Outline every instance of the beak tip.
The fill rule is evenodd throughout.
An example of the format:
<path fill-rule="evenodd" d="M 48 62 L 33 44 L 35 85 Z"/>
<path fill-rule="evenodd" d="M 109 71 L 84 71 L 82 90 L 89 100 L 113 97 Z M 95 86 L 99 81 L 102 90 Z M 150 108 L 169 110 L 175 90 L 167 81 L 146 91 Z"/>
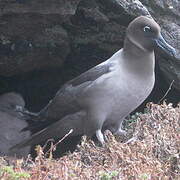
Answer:
<path fill-rule="evenodd" d="M 171 47 L 171 49 L 168 54 L 173 57 L 176 58 L 176 52 L 175 48 Z"/>
<path fill-rule="evenodd" d="M 176 57 L 176 51 L 174 47 L 172 50 L 172 56 L 175 57 Z"/>

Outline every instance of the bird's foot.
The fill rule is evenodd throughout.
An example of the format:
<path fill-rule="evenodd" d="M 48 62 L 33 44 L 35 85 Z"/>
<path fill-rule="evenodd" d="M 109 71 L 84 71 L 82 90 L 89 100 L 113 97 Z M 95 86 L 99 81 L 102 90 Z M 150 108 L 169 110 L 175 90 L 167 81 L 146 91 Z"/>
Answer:
<path fill-rule="evenodd" d="M 103 147 L 105 145 L 104 136 L 101 131 L 101 129 L 98 129 L 96 132 L 96 136 L 98 140 L 101 144 Z"/>
<path fill-rule="evenodd" d="M 119 135 L 122 136 L 120 135 L 126 136 L 127 134 L 127 132 L 126 131 L 121 129 L 120 127 L 115 133 L 115 135 Z"/>

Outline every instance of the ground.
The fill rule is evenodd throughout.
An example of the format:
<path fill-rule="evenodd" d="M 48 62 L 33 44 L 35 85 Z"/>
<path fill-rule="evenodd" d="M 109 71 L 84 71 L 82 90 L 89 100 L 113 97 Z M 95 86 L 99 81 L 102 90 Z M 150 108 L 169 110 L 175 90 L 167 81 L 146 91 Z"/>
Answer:
<path fill-rule="evenodd" d="M 2 157 L 0 160 L 0 179 L 5 180 L 21 179 L 36 180 L 61 180 L 59 179 L 68 180 L 74 179 L 91 180 L 112 180 L 110 179 L 134 180 L 138 179 L 143 180 L 158 180 L 160 179 L 167 180 L 171 179 L 176 180 L 180 179 L 179 169 L 180 169 L 179 157 L 180 141 L 179 133 L 180 129 L 179 122 L 180 124 L 180 105 L 174 108 L 172 104 L 168 104 L 164 103 L 160 105 L 149 103 L 143 114 L 136 114 L 126 121 L 125 126 L 128 133 L 127 137 L 114 137 L 108 130 L 106 133 L 107 142 L 105 147 L 101 147 L 94 143 L 93 141 L 89 140 L 84 136 L 76 151 L 68 154 L 58 159 L 53 159 L 53 147 L 48 155 L 43 152 L 43 148 L 37 147 L 38 156 L 36 157 L 34 161 L 29 157 L 25 159 L 14 159 L 6 157 Z"/>

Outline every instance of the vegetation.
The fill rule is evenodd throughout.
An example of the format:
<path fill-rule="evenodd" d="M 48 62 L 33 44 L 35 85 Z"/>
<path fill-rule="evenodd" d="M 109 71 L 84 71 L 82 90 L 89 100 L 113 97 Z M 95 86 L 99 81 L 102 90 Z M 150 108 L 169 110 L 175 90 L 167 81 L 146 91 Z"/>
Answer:
<path fill-rule="evenodd" d="M 109 131 L 105 131 L 107 142 L 105 147 L 100 147 L 90 140 L 83 136 L 81 144 L 74 153 L 69 153 L 61 158 L 57 159 L 53 159 L 53 150 L 47 158 L 43 152 L 43 149 L 39 147 L 37 149 L 38 155 L 33 162 L 29 156 L 27 159 L 14 159 L 6 158 L 2 159 L 9 165 L 4 165 L 0 162 L 0 179 L 7 180 L 5 179 L 15 180 L 19 179 L 38 180 L 57 180 L 61 179 L 66 180 L 73 179 L 82 180 L 86 179 L 103 180 L 113 180 L 117 179 L 128 180 L 149 180 L 151 179 L 156 180 L 160 179 L 167 180 L 171 179 L 176 180 L 180 179 L 179 173 L 180 171 L 179 155 L 180 139 L 179 134 L 180 128 L 179 124 L 180 118 L 180 107 L 173 108 L 171 104 L 156 105 L 152 103 L 148 104 L 146 113 L 142 114 L 138 114 L 128 121 L 126 123 L 128 133 L 127 137 L 114 137 Z"/>

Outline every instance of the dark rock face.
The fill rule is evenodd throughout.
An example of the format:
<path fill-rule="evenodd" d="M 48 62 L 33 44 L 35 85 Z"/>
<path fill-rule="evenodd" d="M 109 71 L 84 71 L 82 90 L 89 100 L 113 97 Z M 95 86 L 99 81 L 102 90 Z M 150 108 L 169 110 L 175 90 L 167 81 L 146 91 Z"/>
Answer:
<path fill-rule="evenodd" d="M 169 43 L 175 47 L 177 51 L 177 57 L 170 63 L 166 60 L 171 57 L 164 56 L 159 52 L 157 57 L 160 69 L 163 74 L 165 79 L 170 84 L 174 79 L 173 87 L 180 91 L 180 79 L 179 75 L 180 71 L 179 56 L 180 18 L 179 10 L 180 6 L 177 0 L 169 1 L 142 0 L 141 2 L 137 0 L 71 0 L 67 1 L 63 0 L 55 0 L 51 1 L 45 0 L 28 0 L 24 1 L 16 0 L 9 1 L 1 0 L 0 5 L 1 9 L 0 14 L 0 75 L 7 78 L 2 78 L 4 87 L 1 88 L 1 92 L 12 90 L 20 91 L 24 95 L 26 100 L 33 99 L 36 99 L 33 90 L 35 87 L 37 94 L 40 93 L 40 100 L 44 106 L 58 89 L 61 84 L 85 71 L 91 67 L 103 61 L 109 57 L 115 52 L 123 46 L 123 41 L 126 27 L 131 20 L 140 15 L 152 15 L 162 27 L 163 34 Z M 36 106 L 34 102 L 29 101 L 30 106 Z M 46 98 L 41 97 L 42 93 Z M 41 107 L 33 109 L 40 109 Z"/>
<path fill-rule="evenodd" d="M 15 91 L 23 95 L 28 108 L 34 111 L 38 111 L 45 106 L 58 90 L 62 84 L 108 58 L 119 49 L 122 48 L 126 28 L 131 20 L 140 15 L 146 15 L 151 16 L 159 23 L 162 28 L 163 35 L 169 44 L 171 44 L 177 51 L 176 57 L 173 58 L 159 52 L 156 53 L 157 60 L 156 83 L 154 90 L 147 101 L 151 101 L 158 102 L 163 97 L 173 80 L 173 86 L 166 98 L 176 103 L 180 101 L 180 40 L 180 4 L 178 0 L 105 0 L 16 0 L 0 0 L 0 93 Z"/>
<path fill-rule="evenodd" d="M 36 1 L 32 0 L 22 1 L 15 1 L 17 0 L 8 1 L 2 0 L 0 3 L 1 10 L 0 13 L 0 56 L 1 61 L 0 70 L 0 75 L 7 76 L 12 76 L 21 73 L 29 72 L 35 70 L 39 70 L 47 68 L 56 67 L 60 67 L 65 60 L 70 50 L 69 38 L 66 30 L 62 26 L 63 22 L 69 15 L 74 13 L 76 5 L 78 1 L 68 2 L 55 0 L 50 3 L 47 0 L 43 1 L 40 0 Z"/>

